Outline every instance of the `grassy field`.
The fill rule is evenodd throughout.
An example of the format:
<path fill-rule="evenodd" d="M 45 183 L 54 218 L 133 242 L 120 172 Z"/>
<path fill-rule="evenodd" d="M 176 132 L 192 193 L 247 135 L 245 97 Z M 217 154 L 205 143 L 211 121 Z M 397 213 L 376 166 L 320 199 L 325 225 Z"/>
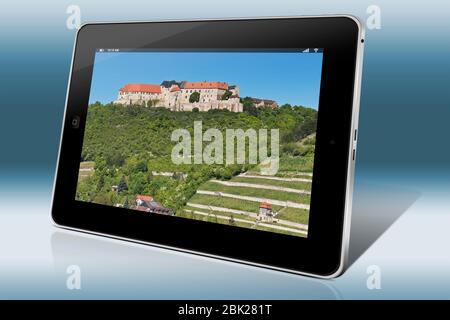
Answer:
<path fill-rule="evenodd" d="M 221 207 L 239 210 L 252 212 L 257 213 L 259 209 L 259 203 L 257 202 L 228 198 L 213 196 L 209 195 L 195 194 L 189 201 L 189 203 L 193 203 Z M 279 210 L 283 207 L 277 206 L 272 206 L 274 210 Z"/>
<path fill-rule="evenodd" d="M 188 210 L 197 211 L 201 211 L 212 216 L 218 215 L 230 217 L 238 218 L 250 221 L 254 221 L 255 219 L 256 218 L 247 215 L 241 214 L 232 213 L 228 212 L 221 211 L 209 210 L 201 208 L 192 207 L 188 205 L 183 209 Z"/>
<path fill-rule="evenodd" d="M 308 210 L 293 208 L 280 208 L 280 212 L 276 217 L 283 220 L 295 222 L 307 225 L 308 223 L 308 218 L 309 214 Z M 250 221 L 254 221 L 256 219 L 253 217 L 248 215 L 232 213 L 223 211 L 209 210 L 202 208 L 198 208 L 188 205 L 183 209 L 197 211 L 201 211 L 211 215 L 211 216 L 218 215 L 230 217 L 238 218 Z M 255 214 L 258 212 L 254 212 Z"/>
<path fill-rule="evenodd" d="M 84 179 L 93 175 L 94 174 L 94 170 L 95 162 L 91 161 L 84 161 L 86 162 L 81 162 L 80 164 L 79 179 Z"/>
<path fill-rule="evenodd" d="M 80 169 L 93 169 L 95 164 L 95 162 L 93 161 L 84 161 L 86 162 L 81 162 L 80 165 Z"/>
<path fill-rule="evenodd" d="M 269 227 L 236 221 L 230 223 L 230 219 L 219 218 L 213 215 L 205 216 L 207 215 L 202 215 L 187 211 L 183 211 L 177 214 L 178 217 L 182 217 L 192 219 L 208 222 L 216 223 L 234 226 L 239 227 L 250 228 L 256 230 L 274 232 L 274 230 L 278 233 L 295 236 L 299 236 L 303 237 L 306 235 L 299 233 L 291 232 L 284 230 L 274 229 Z M 243 217 L 234 215 L 234 218 L 242 219 Z M 200 210 L 195 210 L 198 211 Z M 222 215 L 224 214 L 219 214 Z"/>
<path fill-rule="evenodd" d="M 277 218 L 284 220 L 300 223 L 304 224 L 308 224 L 309 218 L 309 211 L 304 209 L 292 208 L 287 207 L 281 210 L 279 214 L 278 213 Z"/>
<path fill-rule="evenodd" d="M 253 178 L 242 176 L 236 176 L 238 177 L 234 177 L 232 181 L 237 182 L 260 184 L 266 185 L 283 187 L 296 189 L 307 190 L 311 190 L 311 183 L 309 182 L 291 181 L 284 181 L 268 179 L 260 178 Z M 310 177 L 306 178 L 304 179 L 309 179 Z"/>
<path fill-rule="evenodd" d="M 307 194 L 300 194 L 283 191 L 262 189 L 245 187 L 231 186 L 227 186 L 212 182 L 209 181 L 200 186 L 199 190 L 214 191 L 227 193 L 237 195 L 255 197 L 263 198 L 272 199 L 283 201 L 290 201 L 298 203 L 309 204 L 310 200 L 310 196 Z M 233 179 L 230 181 L 234 181 Z"/>
<path fill-rule="evenodd" d="M 311 179 L 311 175 L 313 167 L 313 160 L 312 156 L 304 157 L 298 157 L 286 155 L 281 155 L 279 163 L 279 169 L 275 177 L 291 177 Z M 256 167 L 248 171 L 248 174 L 259 174 L 260 172 L 259 168 Z"/>

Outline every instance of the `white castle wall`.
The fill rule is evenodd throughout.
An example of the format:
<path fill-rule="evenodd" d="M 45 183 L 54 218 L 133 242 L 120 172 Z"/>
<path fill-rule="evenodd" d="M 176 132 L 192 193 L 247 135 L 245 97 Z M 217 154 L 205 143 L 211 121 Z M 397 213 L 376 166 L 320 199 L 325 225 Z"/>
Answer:
<path fill-rule="evenodd" d="M 197 108 L 201 111 L 207 111 L 213 109 L 227 109 L 232 112 L 243 112 L 243 106 L 241 102 L 240 104 L 239 98 L 232 98 L 228 100 L 218 100 L 209 102 L 205 102 L 185 103 L 181 104 L 179 111 L 191 111 L 195 108 Z"/>
<path fill-rule="evenodd" d="M 226 91 L 222 89 L 183 89 L 171 92 L 169 88 L 161 87 L 161 93 L 147 93 L 139 92 L 137 93 L 119 92 L 118 98 L 112 103 L 117 104 L 131 105 L 129 104 L 143 104 L 147 105 L 151 100 L 151 106 L 164 107 L 168 108 L 174 111 L 191 111 L 195 108 L 197 108 L 201 111 L 207 111 L 211 109 L 227 109 L 233 112 L 243 112 L 243 106 L 239 98 L 231 98 L 227 100 L 219 100 Z M 200 92 L 200 97 L 199 102 L 191 103 L 189 101 L 189 97 L 194 92 Z M 233 90 L 232 94 L 239 92 L 238 87 L 237 90 Z"/>

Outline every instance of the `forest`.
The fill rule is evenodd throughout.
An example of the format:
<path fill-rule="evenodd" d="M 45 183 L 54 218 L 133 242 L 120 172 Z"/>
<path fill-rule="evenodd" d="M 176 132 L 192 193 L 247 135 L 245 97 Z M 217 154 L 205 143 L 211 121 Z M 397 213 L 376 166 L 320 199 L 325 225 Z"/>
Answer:
<path fill-rule="evenodd" d="M 216 128 L 224 132 L 227 128 L 240 129 L 280 129 L 280 175 L 295 171 L 311 172 L 313 164 L 317 113 L 314 109 L 286 104 L 277 108 L 265 107 L 254 107 L 243 98 L 244 112 L 236 113 L 225 110 L 178 112 L 163 108 L 146 107 L 138 105 L 126 106 L 96 102 L 88 107 L 88 112 L 80 164 L 80 171 L 76 196 L 78 200 L 133 208 L 136 195 L 141 194 L 150 195 L 158 202 L 176 212 L 185 206 L 201 185 L 212 179 L 225 181 L 245 172 L 255 170 L 257 165 L 243 164 L 222 165 L 218 164 L 209 165 L 203 164 L 174 164 L 171 160 L 172 149 L 176 143 L 170 140 L 173 130 L 183 128 L 192 133 L 194 121 L 202 121 L 204 131 L 210 128 Z"/>

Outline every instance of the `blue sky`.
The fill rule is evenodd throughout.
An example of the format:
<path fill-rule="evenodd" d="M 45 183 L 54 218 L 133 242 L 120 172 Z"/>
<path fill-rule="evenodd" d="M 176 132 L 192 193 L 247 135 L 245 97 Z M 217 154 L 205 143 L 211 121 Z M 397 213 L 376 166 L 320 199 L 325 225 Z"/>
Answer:
<path fill-rule="evenodd" d="M 96 52 L 89 104 L 98 101 L 105 103 L 115 100 L 119 89 L 127 83 L 147 83 L 160 84 L 163 80 L 210 81 L 222 81 L 240 86 L 241 97 L 249 96 L 257 98 L 270 99 L 277 101 L 280 105 L 287 103 L 317 108 L 319 97 L 322 62 L 322 53 L 280 52 L 167 52 L 130 51 L 126 52 Z"/>

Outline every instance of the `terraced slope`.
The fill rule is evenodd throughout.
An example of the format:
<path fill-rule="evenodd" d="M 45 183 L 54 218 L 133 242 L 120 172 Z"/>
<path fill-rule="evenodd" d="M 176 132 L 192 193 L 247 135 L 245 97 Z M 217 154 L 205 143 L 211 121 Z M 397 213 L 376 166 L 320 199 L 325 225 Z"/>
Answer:
<path fill-rule="evenodd" d="M 200 186 L 196 193 L 178 215 L 199 220 L 235 225 L 241 227 L 306 237 L 308 228 L 310 197 L 312 176 L 309 172 L 296 176 L 262 176 L 255 170 L 254 172 L 241 174 L 228 181 L 224 181 L 212 179 Z M 273 222 L 261 221 L 257 219 L 261 202 L 266 202 L 272 205 L 274 216 Z"/>

